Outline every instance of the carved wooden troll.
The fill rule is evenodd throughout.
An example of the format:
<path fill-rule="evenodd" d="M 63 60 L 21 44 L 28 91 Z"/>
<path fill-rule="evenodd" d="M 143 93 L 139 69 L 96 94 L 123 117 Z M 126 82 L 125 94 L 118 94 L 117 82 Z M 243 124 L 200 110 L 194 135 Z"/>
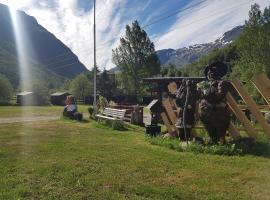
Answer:
<path fill-rule="evenodd" d="M 212 143 L 216 143 L 221 140 L 224 141 L 226 132 L 229 126 L 230 122 L 230 113 L 225 101 L 225 97 L 230 87 L 230 83 L 221 79 L 227 72 L 227 67 L 224 63 L 220 62 L 214 62 L 206 67 L 204 72 L 207 80 L 200 83 L 195 86 L 193 82 L 188 80 L 184 81 L 178 90 L 176 96 L 177 99 L 176 102 L 183 112 L 179 116 L 176 126 L 180 129 L 180 135 L 181 139 L 185 138 L 186 139 L 190 139 L 190 132 L 195 123 L 195 109 L 196 101 L 199 101 L 199 117 L 206 129 L 210 137 Z M 185 129 L 183 128 L 185 125 Z"/>

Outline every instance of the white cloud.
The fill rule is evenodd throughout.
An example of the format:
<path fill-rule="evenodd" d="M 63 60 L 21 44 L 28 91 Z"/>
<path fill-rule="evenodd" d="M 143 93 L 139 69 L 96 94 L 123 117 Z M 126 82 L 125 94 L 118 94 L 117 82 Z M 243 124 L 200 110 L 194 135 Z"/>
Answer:
<path fill-rule="evenodd" d="M 165 34 L 158 36 L 154 38 L 155 44 L 157 49 L 172 48 L 178 48 L 195 44 L 203 43 L 207 42 L 211 42 L 218 38 L 225 32 L 238 25 L 242 25 L 248 17 L 248 12 L 252 4 L 257 3 L 263 8 L 269 4 L 269 0 L 241 0 L 237 1 L 233 0 L 210 0 L 203 3 L 193 7 L 193 8 L 179 14 L 178 18 L 175 22 Z"/>
<path fill-rule="evenodd" d="M 93 67 L 93 9 L 87 12 L 78 7 L 77 0 L 52 0 L 48 1 L 44 0 L 37 1 L 33 0 L 28 0 L 24 1 L 18 0 L 0 0 L 0 2 L 13 7 L 24 11 L 28 14 L 34 16 L 40 24 L 55 35 L 59 39 L 72 49 L 72 50 L 79 58 L 81 62 L 85 64 L 86 67 L 90 69 Z M 98 66 L 102 69 L 112 67 L 111 58 L 111 48 L 116 45 L 118 39 L 123 32 L 125 24 L 128 23 L 128 19 L 121 19 L 124 6 L 125 6 L 126 0 L 97 0 L 96 14 L 97 12 L 96 20 L 97 24 L 96 28 L 97 34 L 97 60 Z M 112 42 L 105 42 L 110 40 Z M 60 57 L 64 59 L 65 57 Z"/>
<path fill-rule="evenodd" d="M 236 25 L 243 24 L 248 15 L 248 11 L 252 3 L 259 3 L 262 8 L 269 5 L 269 0 L 241 0 L 237 1 L 233 0 L 209 0 L 177 15 L 177 19 L 165 33 L 157 33 L 151 32 L 152 38 L 155 42 L 156 49 L 171 48 L 177 48 L 197 43 L 201 43 L 213 41 L 223 33 Z M 11 5 L 15 8 L 23 10 L 28 14 L 34 16 L 40 24 L 62 41 L 78 56 L 80 60 L 90 70 L 93 66 L 93 10 L 87 11 L 79 7 L 77 0 L 0 0 L 0 3 Z M 111 58 L 111 49 L 116 47 L 119 41 L 119 37 L 124 34 L 125 26 L 138 17 L 153 4 L 158 2 L 154 0 L 142 1 L 120 0 L 97 0 L 97 15 L 96 19 L 97 25 L 97 63 L 100 69 L 108 69 L 112 67 Z M 143 24 L 158 16 L 162 18 L 163 5 L 155 12 L 150 12 L 147 16 L 145 12 Z M 192 0 L 190 5 L 198 3 L 197 0 Z"/>

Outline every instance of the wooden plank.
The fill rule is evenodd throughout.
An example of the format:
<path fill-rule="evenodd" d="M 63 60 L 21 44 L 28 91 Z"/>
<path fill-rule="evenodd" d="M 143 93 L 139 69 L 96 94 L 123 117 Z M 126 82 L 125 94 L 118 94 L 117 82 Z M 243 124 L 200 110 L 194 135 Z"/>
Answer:
<path fill-rule="evenodd" d="M 238 80 L 233 80 L 231 82 L 242 98 L 247 105 L 252 114 L 256 119 L 260 125 L 261 125 L 264 130 L 265 134 L 267 134 L 269 137 L 270 135 L 270 127 L 264 118 L 257 105 L 250 95 L 248 93 L 246 89 L 244 88 L 242 83 Z"/>
<path fill-rule="evenodd" d="M 177 84 L 175 82 L 171 82 L 168 86 L 168 91 L 172 94 L 176 94 L 177 90 Z"/>
<path fill-rule="evenodd" d="M 173 124 L 174 125 L 176 124 L 177 118 L 175 113 L 170 102 L 168 98 L 164 98 L 162 101 L 162 103 L 167 113 L 170 120 Z"/>
<path fill-rule="evenodd" d="M 269 110 L 269 105 L 258 105 L 259 109 L 265 109 Z M 242 105 L 238 104 L 238 107 L 241 109 L 246 109 L 249 108 L 245 105 Z"/>
<path fill-rule="evenodd" d="M 233 138 L 234 139 L 238 139 L 240 137 L 240 133 L 231 122 L 228 129 L 228 131 Z"/>
<path fill-rule="evenodd" d="M 267 78 L 265 74 L 261 74 L 257 76 L 251 80 L 251 81 L 255 86 L 260 93 L 263 97 L 269 106 L 270 106 L 270 85 L 269 85 L 266 83 L 269 83 L 270 84 L 269 81 L 268 76 Z M 267 80 L 268 78 L 268 81 Z"/>
<path fill-rule="evenodd" d="M 162 112 L 160 115 L 164 124 L 166 127 L 168 131 L 168 132 L 172 132 L 173 129 L 171 124 L 170 123 L 168 118 L 165 112 Z"/>
<path fill-rule="evenodd" d="M 257 135 L 256 131 L 252 125 L 252 123 L 250 121 L 238 106 L 237 103 L 233 97 L 230 93 L 229 91 L 226 96 L 227 103 L 230 108 L 234 114 L 241 123 L 244 126 L 245 130 L 250 137 L 256 138 L 256 134 Z"/>

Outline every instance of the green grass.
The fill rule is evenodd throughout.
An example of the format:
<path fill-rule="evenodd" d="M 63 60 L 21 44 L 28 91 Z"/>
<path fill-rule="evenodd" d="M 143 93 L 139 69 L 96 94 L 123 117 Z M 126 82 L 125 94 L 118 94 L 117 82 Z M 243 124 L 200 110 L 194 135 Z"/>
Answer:
<path fill-rule="evenodd" d="M 64 106 L 0 106 L 0 118 L 3 117 L 13 117 L 32 116 L 61 116 L 64 108 Z M 87 105 L 78 105 L 78 108 L 79 112 L 83 112 L 84 114 L 88 116 L 89 115 L 88 112 L 87 108 L 90 107 Z"/>
<path fill-rule="evenodd" d="M 93 121 L 81 123 L 62 119 L 49 122 L 39 122 L 22 124 L 18 123 L 12 124 L 0 124 L 0 199 L 133 199 L 261 199 L 269 199 L 270 193 L 269 187 L 270 181 L 270 160 L 264 157 L 256 156 L 223 156 L 204 154 L 197 154 L 186 152 L 180 152 L 159 146 L 151 145 L 145 138 L 144 129 L 133 126 L 127 126 L 128 131 L 115 131 Z"/>
<path fill-rule="evenodd" d="M 238 142 L 238 143 L 227 141 L 227 143 L 222 145 L 220 144 L 212 145 L 206 144 L 208 145 L 204 145 L 189 141 L 189 143 L 187 146 L 186 142 L 181 142 L 177 139 L 173 138 L 164 138 L 161 136 L 153 137 L 149 137 L 151 136 L 146 137 L 147 140 L 150 144 L 155 145 L 161 146 L 174 150 L 181 152 L 192 152 L 196 154 L 210 154 L 215 155 L 236 156 L 253 155 L 262 156 L 270 158 L 270 140 L 267 138 L 260 135 L 260 136 L 255 143 L 251 146 L 243 142 Z"/>

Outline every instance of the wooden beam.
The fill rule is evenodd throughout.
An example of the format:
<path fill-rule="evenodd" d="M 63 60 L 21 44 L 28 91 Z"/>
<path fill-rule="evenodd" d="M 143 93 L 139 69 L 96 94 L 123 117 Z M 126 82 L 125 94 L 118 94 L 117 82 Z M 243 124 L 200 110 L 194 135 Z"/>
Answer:
<path fill-rule="evenodd" d="M 244 127 L 245 130 L 250 137 L 256 138 L 257 133 L 256 132 L 256 131 L 249 120 L 246 116 L 238 106 L 237 103 L 229 91 L 226 95 L 226 97 L 227 103 L 230 108 L 234 114 Z"/>
<path fill-rule="evenodd" d="M 260 93 L 268 104 L 270 107 L 270 81 L 266 75 L 265 74 L 261 74 L 259 75 L 258 75 L 251 80 L 251 81 L 255 86 Z"/>
<path fill-rule="evenodd" d="M 234 139 L 238 139 L 240 137 L 240 133 L 231 122 L 228 129 L 228 131 L 233 138 Z"/>
<path fill-rule="evenodd" d="M 167 113 L 169 118 L 173 125 L 175 125 L 177 120 L 177 117 L 173 109 L 169 99 L 167 98 L 163 98 L 162 103 Z"/>
<path fill-rule="evenodd" d="M 171 125 L 167 116 L 165 112 L 162 112 L 160 115 L 164 124 L 166 127 L 168 132 L 172 132 L 173 130 L 172 125 Z"/>
<path fill-rule="evenodd" d="M 231 81 L 231 82 L 234 87 L 238 92 L 244 101 L 247 105 L 252 114 L 256 119 L 263 129 L 266 135 L 270 136 L 270 127 L 264 118 L 259 109 L 257 105 L 250 95 L 249 95 L 247 91 L 244 87 L 242 83 L 238 80 L 236 80 Z"/>

